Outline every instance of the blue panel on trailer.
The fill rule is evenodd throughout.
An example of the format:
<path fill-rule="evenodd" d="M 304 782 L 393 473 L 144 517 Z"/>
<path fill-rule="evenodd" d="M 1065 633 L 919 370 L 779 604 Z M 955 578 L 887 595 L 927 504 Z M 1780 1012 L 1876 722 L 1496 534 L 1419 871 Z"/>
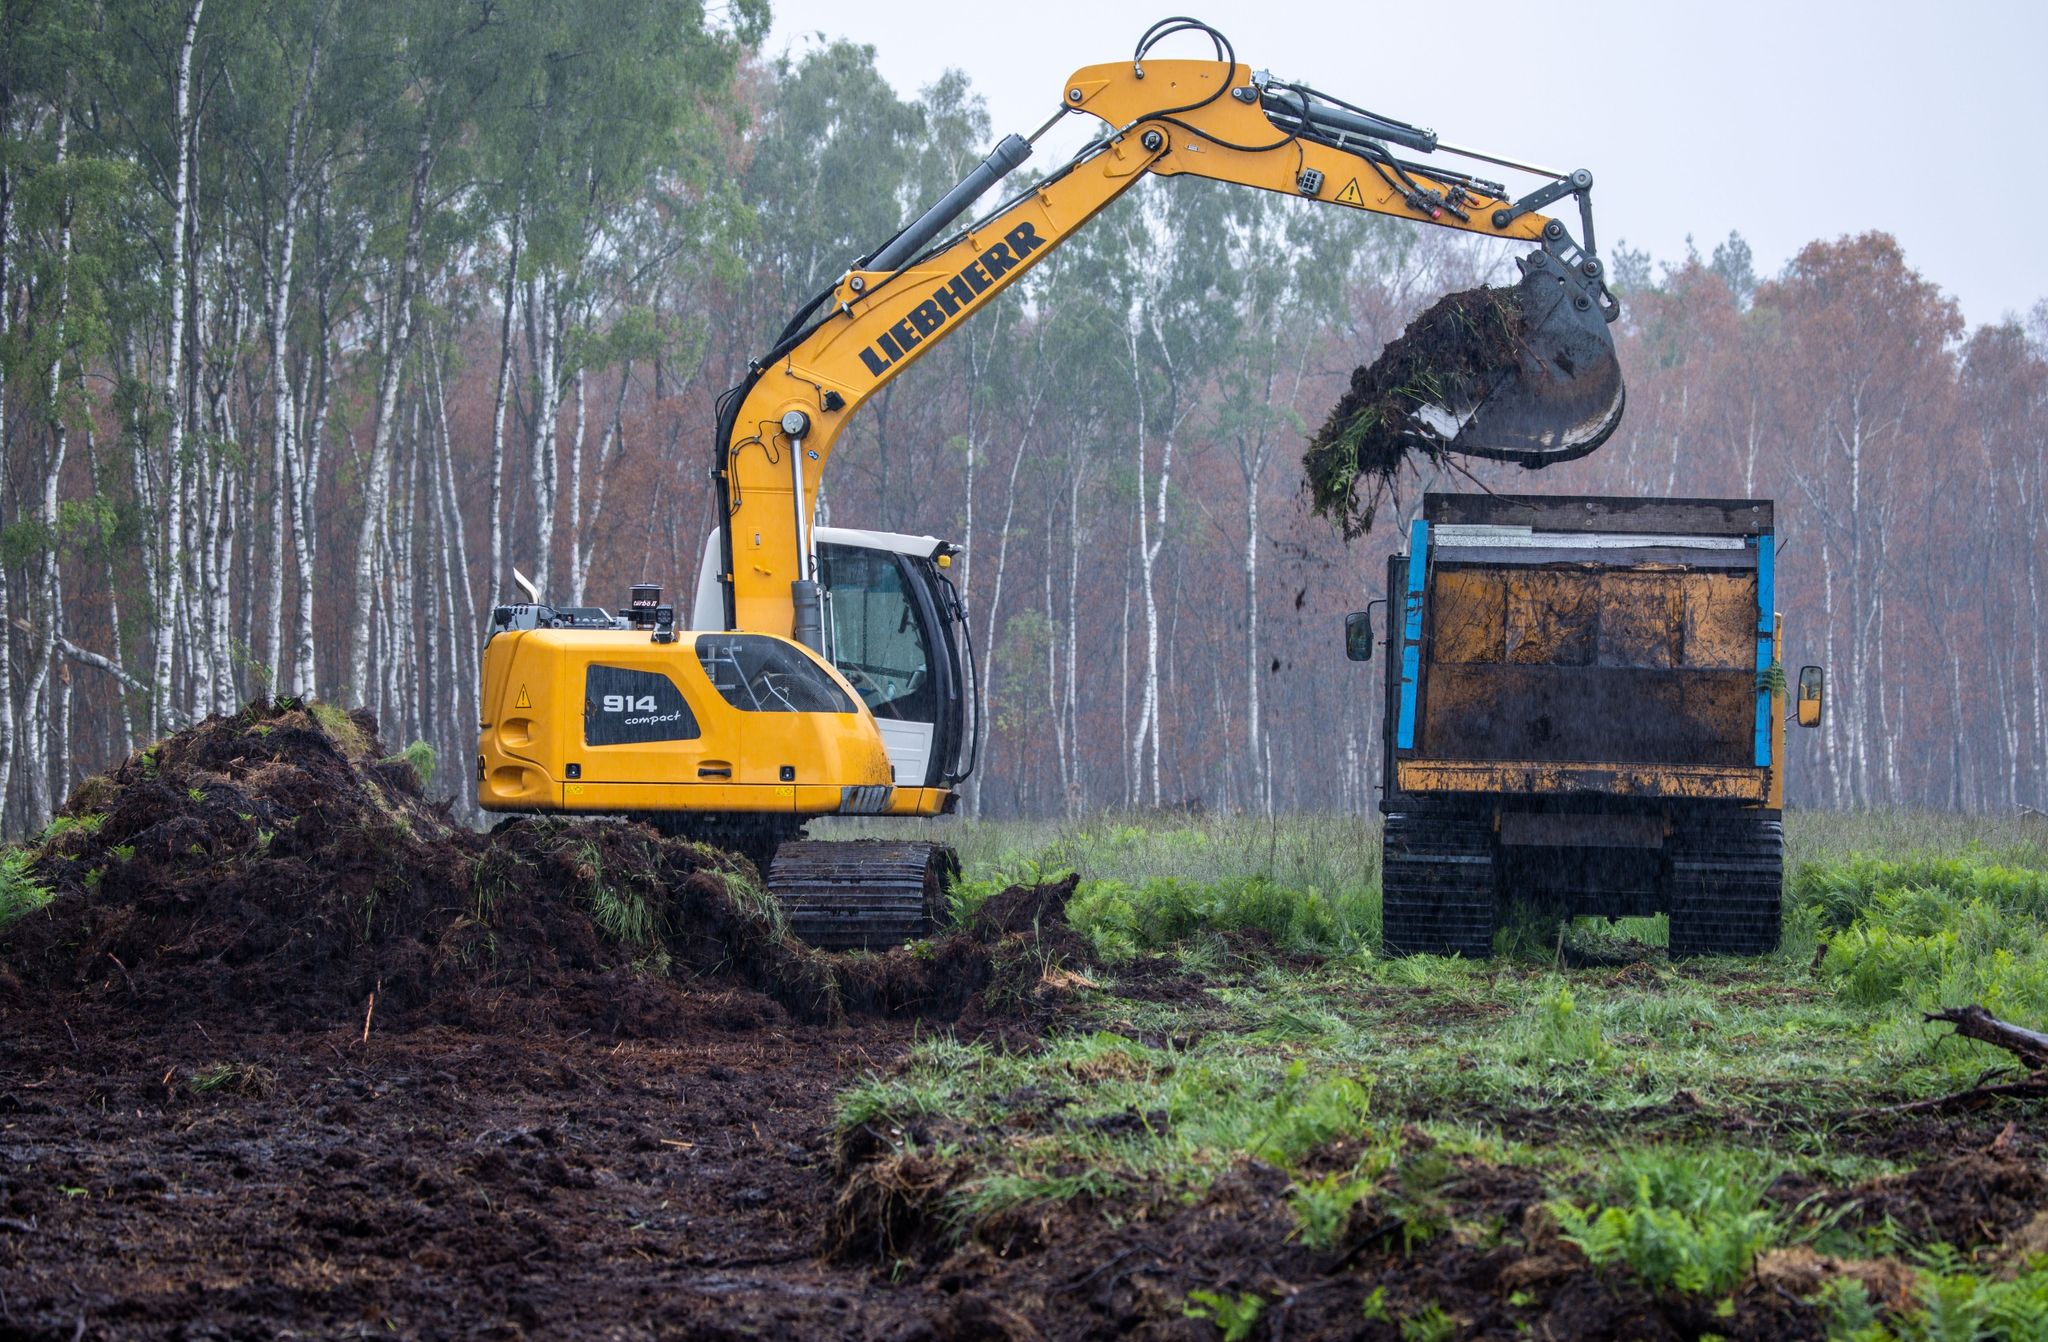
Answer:
<path fill-rule="evenodd" d="M 1771 763 L 1771 717 L 1773 710 L 1772 695 L 1767 678 L 1772 662 L 1775 615 L 1774 582 L 1774 537 L 1766 533 L 1756 538 L 1758 571 L 1757 701 L 1755 723 L 1754 761 L 1758 767 L 1768 767 Z"/>
<path fill-rule="evenodd" d="M 1427 566 L 1429 523 L 1419 518 L 1412 523 L 1402 651 L 1402 680 L 1399 717 L 1397 727 L 1397 749 L 1412 749 L 1414 745 L 1420 644 L 1422 635 L 1422 605 Z"/>

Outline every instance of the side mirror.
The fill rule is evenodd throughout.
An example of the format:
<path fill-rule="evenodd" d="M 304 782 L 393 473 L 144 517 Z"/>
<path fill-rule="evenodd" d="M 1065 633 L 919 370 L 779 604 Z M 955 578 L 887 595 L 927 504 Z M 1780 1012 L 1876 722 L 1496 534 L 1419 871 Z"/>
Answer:
<path fill-rule="evenodd" d="M 1825 693 L 1825 674 L 1822 666 L 1806 665 L 1799 672 L 1795 707 L 1797 725 L 1804 728 L 1818 727 L 1821 723 Z"/>
<path fill-rule="evenodd" d="M 1345 619 L 1345 649 L 1347 658 L 1353 661 L 1371 661 L 1374 637 L 1369 610 L 1348 613 Z"/>

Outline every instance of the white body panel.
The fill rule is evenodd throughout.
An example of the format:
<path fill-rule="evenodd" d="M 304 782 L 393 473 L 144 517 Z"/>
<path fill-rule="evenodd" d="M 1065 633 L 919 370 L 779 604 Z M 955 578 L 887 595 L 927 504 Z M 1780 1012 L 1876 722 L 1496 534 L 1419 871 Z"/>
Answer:
<path fill-rule="evenodd" d="M 922 787 L 925 783 L 934 733 L 933 724 L 876 718 L 892 769 L 894 782 L 900 787 Z"/>

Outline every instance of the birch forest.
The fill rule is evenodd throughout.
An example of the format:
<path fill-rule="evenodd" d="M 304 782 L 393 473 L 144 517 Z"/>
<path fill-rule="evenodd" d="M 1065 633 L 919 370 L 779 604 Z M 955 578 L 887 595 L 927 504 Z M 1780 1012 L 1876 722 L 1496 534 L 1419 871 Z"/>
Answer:
<path fill-rule="evenodd" d="M 958 179 L 1001 135 L 957 71 L 904 98 L 854 44 L 764 56 L 767 0 L 615 0 L 600 24 L 582 6 L 545 0 L 10 0 L 0 12 L 0 613 L 0 829 L 38 828 L 78 781 L 164 733 L 271 692 L 369 707 L 388 742 L 427 741 L 445 764 L 433 787 L 465 805 L 483 621 L 519 567 L 561 604 L 623 606 L 629 583 L 658 582 L 685 604 L 713 513 L 713 404 L 800 304 Z M 1791 739 L 1790 799 L 1818 807 L 2048 808 L 2043 602 L 2048 540 L 2048 312 L 1966 315 L 1883 233 L 1815 240 L 1776 273 L 1760 273 L 1740 235 L 1670 258 L 1613 249 L 1630 409 L 1620 434 L 1591 458 L 1536 474 L 1505 466 L 1409 478 L 1373 533 L 1348 545 L 1302 504 L 1300 450 L 1350 375 L 1438 294 L 1509 273 L 1508 251 L 1464 236 L 1198 181 L 1164 180 L 1137 189 L 878 397 L 840 443 L 820 520 L 956 539 L 989 732 L 967 804 L 998 817 L 1146 806 L 1245 812 L 1370 809 L 1379 766 L 1380 670 L 1344 660 L 1341 616 L 1383 595 L 1385 563 L 1427 488 L 1774 498 L 1786 662 L 1830 668 L 1828 723 Z"/>

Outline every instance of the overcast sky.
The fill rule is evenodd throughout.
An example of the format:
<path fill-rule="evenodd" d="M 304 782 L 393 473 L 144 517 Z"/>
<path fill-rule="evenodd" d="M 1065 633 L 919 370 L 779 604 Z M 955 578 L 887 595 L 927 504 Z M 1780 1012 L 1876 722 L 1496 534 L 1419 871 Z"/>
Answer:
<path fill-rule="evenodd" d="M 949 66 L 963 70 L 987 100 L 996 134 L 1034 130 L 1056 104 L 1067 74 L 1079 66 L 1128 58 L 1137 37 L 1157 17 L 1190 12 L 1228 35 L 1243 62 L 1436 131 L 1447 141 L 1561 169 L 1591 168 L 1602 251 L 1623 240 L 1665 261 L 1682 257 L 1689 233 L 1704 254 L 1736 228 L 1754 247 L 1760 272 L 1774 273 L 1804 242 L 1877 228 L 1899 237 L 1910 264 L 1956 297 L 1972 325 L 2028 312 L 2048 291 L 2048 1 L 1949 0 L 1943 4 L 1720 0 L 1710 5 L 1596 0 L 1561 6 L 1480 1 L 1395 4 L 1318 0 L 1020 0 L 1006 5 L 773 0 L 776 17 L 768 51 L 802 53 L 820 32 L 873 45 L 881 73 L 908 97 Z M 1079 144 L 1078 128 L 1041 142 L 1038 168 Z M 1183 35 L 1158 55 L 1206 56 L 1206 40 Z"/>

